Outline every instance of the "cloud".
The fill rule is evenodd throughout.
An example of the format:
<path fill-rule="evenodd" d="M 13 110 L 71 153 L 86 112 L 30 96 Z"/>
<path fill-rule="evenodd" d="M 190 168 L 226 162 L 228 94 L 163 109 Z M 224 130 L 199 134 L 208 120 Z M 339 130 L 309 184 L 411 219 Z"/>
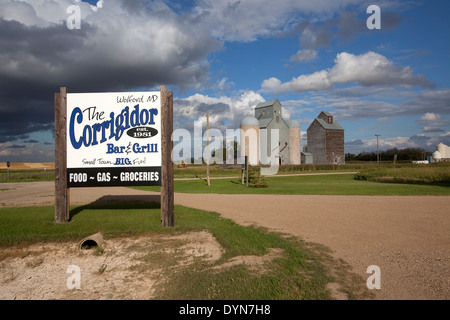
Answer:
<path fill-rule="evenodd" d="M 301 75 L 287 82 L 283 83 L 278 79 L 274 77 L 264 80 L 262 84 L 262 89 L 267 92 L 278 93 L 317 91 L 329 90 L 338 84 L 351 84 L 355 83 L 363 87 L 390 85 L 418 86 L 430 88 L 434 86 L 421 75 L 414 75 L 412 68 L 400 66 L 380 54 L 373 52 L 357 55 L 345 52 L 338 54 L 335 60 L 335 64 L 331 70 L 322 70 L 306 75 Z"/>
<path fill-rule="evenodd" d="M 303 21 L 297 25 L 296 30 L 299 36 L 299 43 L 302 48 L 316 49 L 329 46 L 334 42 L 347 42 L 361 35 L 369 36 L 370 32 L 366 25 L 366 21 L 369 15 L 361 14 L 367 12 L 363 10 L 364 4 L 364 0 L 359 5 L 361 9 L 353 8 L 352 11 L 345 10 L 341 11 L 337 11 L 337 17 L 332 17 L 329 19 L 321 19 L 313 21 L 307 20 Z M 386 31 L 396 28 L 402 20 L 397 14 L 389 10 L 387 5 L 383 3 L 382 18 L 382 26 L 381 30 Z M 395 9 L 399 12 L 399 7 Z M 364 5 L 367 9 L 368 4 Z"/>
<path fill-rule="evenodd" d="M 14 162 L 18 161 L 23 162 L 46 162 L 54 156 L 54 149 L 51 147 L 43 147 L 36 144 L 32 144 L 28 146 L 19 145 L 8 142 L 4 143 L 0 142 L 0 156 L 6 161 L 10 161 Z"/>
<path fill-rule="evenodd" d="M 290 58 L 290 61 L 295 62 L 308 62 L 313 60 L 317 58 L 317 51 L 309 49 L 304 49 L 306 50 L 299 50 L 295 55 Z"/>
<path fill-rule="evenodd" d="M 13 144 L 8 147 L 11 149 L 23 149 L 27 147 L 24 145 L 19 145 Z"/>
<path fill-rule="evenodd" d="M 317 0 L 313 1 L 307 0 L 286 0 L 282 1 L 260 0 L 224 0 L 220 1 L 212 0 L 197 1 L 191 13 L 196 19 L 209 27 L 213 36 L 219 40 L 228 41 L 240 41 L 245 42 L 254 41 L 260 38 L 277 34 L 296 33 L 300 35 L 302 48 L 316 48 L 330 44 L 336 28 L 343 29 L 342 33 L 347 33 L 351 31 L 355 32 L 354 24 L 359 23 L 360 30 L 365 29 L 365 20 L 359 17 L 351 24 L 346 23 L 349 17 L 348 10 L 352 9 L 364 13 L 369 4 L 368 0 Z M 398 10 L 400 1 L 390 1 L 382 4 L 387 11 Z M 394 22 L 391 13 L 386 23 L 386 28 Z M 348 13 L 337 20 L 336 15 L 340 17 L 343 11 Z"/>
<path fill-rule="evenodd" d="M 355 139 L 357 140 L 353 140 L 345 143 L 346 146 L 360 146 L 364 145 L 364 142 L 360 139 Z"/>
<path fill-rule="evenodd" d="M 330 79 L 333 83 L 338 84 L 357 83 L 363 86 L 392 85 L 403 85 L 420 86 L 429 88 L 433 86 L 421 75 L 413 75 L 413 68 L 396 65 L 393 62 L 382 55 L 374 52 L 370 52 L 360 55 L 355 55 L 344 52 L 337 55 L 335 65 L 329 74 Z"/>
<path fill-rule="evenodd" d="M 332 40 L 332 35 L 330 32 L 331 27 L 329 22 L 323 25 L 318 25 L 312 24 L 308 21 L 304 21 L 306 22 L 301 23 L 297 29 L 300 30 L 300 46 L 303 48 L 315 48 L 313 49 L 329 46 Z"/>
<path fill-rule="evenodd" d="M 386 95 L 385 100 L 381 97 L 343 97 L 339 94 L 328 93 L 323 95 L 317 95 L 310 99 L 311 105 L 319 105 L 323 108 L 329 110 L 335 110 L 336 117 L 344 121 L 348 121 L 374 119 L 381 119 L 385 121 L 388 118 L 392 120 L 402 116 L 415 116 L 424 117 L 424 113 L 433 113 L 436 117 L 450 114 L 450 89 L 436 91 L 428 90 L 423 90 L 415 92 L 404 93 L 400 88 L 397 95 L 402 97 L 400 101 L 392 100 L 390 96 Z M 429 121 L 417 120 L 418 124 L 423 125 L 430 125 Z M 438 122 L 441 125 L 448 125 L 448 122 L 441 118 Z"/>
<path fill-rule="evenodd" d="M 442 133 L 446 131 L 441 127 L 449 126 L 450 124 L 450 120 L 446 119 L 441 119 L 441 115 L 436 113 L 428 112 L 421 117 L 416 121 L 419 125 L 423 126 L 423 133 Z"/>
<path fill-rule="evenodd" d="M 101 10 L 93 11 L 90 4 L 68 0 L 54 1 L 48 0 L 30 1 L 0 0 L 0 45 L 2 49 L 0 56 L 0 141 L 9 141 L 26 136 L 33 132 L 53 129 L 54 116 L 53 95 L 62 86 L 68 87 L 69 92 L 120 91 L 157 87 L 161 84 L 170 84 L 182 89 L 199 87 L 208 79 L 209 67 L 207 55 L 221 46 L 220 42 L 212 38 L 207 28 L 185 16 L 176 14 L 160 0 L 147 3 L 139 1 L 111 0 L 103 3 Z M 81 30 L 69 30 L 66 25 L 67 8 L 73 5 L 80 6 L 81 14 Z M 138 11 L 131 11 L 132 3 L 140 6 Z"/>
<path fill-rule="evenodd" d="M 235 129 L 239 128 L 240 123 L 243 117 L 254 115 L 254 108 L 258 103 L 266 101 L 261 95 L 250 90 L 241 92 L 237 95 L 217 97 L 212 97 L 205 95 L 197 94 L 184 98 L 174 99 L 174 117 L 176 120 L 179 128 L 192 129 L 194 121 L 202 121 L 206 124 L 206 112 L 209 111 L 210 115 L 210 126 L 220 130 L 231 129 Z"/>
<path fill-rule="evenodd" d="M 234 86 L 234 82 L 230 81 L 229 80 L 226 76 L 225 78 L 222 78 L 221 80 L 217 82 L 216 87 L 217 89 L 222 90 L 227 90 Z"/>
<path fill-rule="evenodd" d="M 427 112 L 418 120 L 421 121 L 436 121 L 440 119 L 440 115 L 439 114 L 435 114 L 433 113 Z"/>
<path fill-rule="evenodd" d="M 414 135 L 409 137 L 403 136 L 385 137 L 381 136 L 378 142 L 380 151 L 396 148 L 398 149 L 413 148 L 420 148 L 429 151 L 434 151 L 440 142 L 450 142 L 450 132 L 438 135 L 425 135 L 427 134 Z M 363 152 L 376 152 L 377 148 L 377 138 L 364 140 L 359 139 L 351 141 L 345 142 L 345 152 L 356 154 Z"/>
<path fill-rule="evenodd" d="M 441 133 L 446 132 L 438 126 L 425 126 L 423 129 L 423 133 Z"/>

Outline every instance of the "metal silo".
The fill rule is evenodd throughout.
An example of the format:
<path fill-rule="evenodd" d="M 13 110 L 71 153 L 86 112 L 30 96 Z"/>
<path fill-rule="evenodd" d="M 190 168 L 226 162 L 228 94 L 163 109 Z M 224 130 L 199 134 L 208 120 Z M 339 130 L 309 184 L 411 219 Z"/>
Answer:
<path fill-rule="evenodd" d="M 441 153 L 439 151 L 435 151 L 432 155 L 433 160 L 437 162 L 439 162 L 442 158 Z"/>
<path fill-rule="evenodd" d="M 441 154 L 441 158 L 444 159 L 448 158 L 450 155 L 447 154 L 447 148 L 448 148 L 445 144 L 441 143 L 440 142 L 437 146 L 437 151 Z"/>
<path fill-rule="evenodd" d="M 241 157 L 248 156 L 248 160 L 250 165 L 258 165 L 260 160 L 259 155 L 260 151 L 259 147 L 260 139 L 260 127 L 259 122 L 256 118 L 252 117 L 244 117 L 240 125 L 241 130 L 240 135 Z"/>

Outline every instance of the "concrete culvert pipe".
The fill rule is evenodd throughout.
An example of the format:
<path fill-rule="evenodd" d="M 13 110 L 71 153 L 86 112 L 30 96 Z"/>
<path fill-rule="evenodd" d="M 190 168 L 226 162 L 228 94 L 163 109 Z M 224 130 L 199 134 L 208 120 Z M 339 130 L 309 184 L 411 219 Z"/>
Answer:
<path fill-rule="evenodd" d="M 96 233 L 85 238 L 78 243 L 78 246 L 77 246 L 79 250 L 84 249 L 88 249 L 92 247 L 98 247 L 102 248 L 103 242 L 103 237 L 101 233 Z"/>

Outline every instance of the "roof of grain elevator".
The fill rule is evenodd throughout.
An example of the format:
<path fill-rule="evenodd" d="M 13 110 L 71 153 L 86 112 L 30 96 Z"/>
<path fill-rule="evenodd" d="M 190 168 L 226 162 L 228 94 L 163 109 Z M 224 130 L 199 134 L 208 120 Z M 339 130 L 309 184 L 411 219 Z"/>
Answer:
<path fill-rule="evenodd" d="M 276 98 L 275 100 L 267 101 L 259 103 L 257 105 L 255 108 L 255 109 L 262 108 L 266 107 L 271 106 L 278 100 Z"/>
<path fill-rule="evenodd" d="M 240 125 L 243 126 L 258 126 L 259 128 L 259 122 L 256 118 L 252 117 L 244 117 L 241 122 Z"/>

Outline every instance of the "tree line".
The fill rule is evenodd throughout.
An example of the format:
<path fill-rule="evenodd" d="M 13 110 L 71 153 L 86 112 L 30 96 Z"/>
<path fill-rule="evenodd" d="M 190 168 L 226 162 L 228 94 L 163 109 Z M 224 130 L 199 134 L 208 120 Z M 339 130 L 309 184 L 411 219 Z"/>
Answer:
<path fill-rule="evenodd" d="M 428 152 L 421 148 L 409 148 L 401 149 L 394 148 L 378 152 L 380 156 L 380 161 L 394 161 L 395 154 L 397 157 L 397 161 L 409 161 L 426 160 L 428 156 L 432 155 L 432 152 Z M 345 161 L 377 161 L 377 154 L 376 150 L 371 152 L 362 152 L 357 155 L 350 153 L 345 153 Z"/>

